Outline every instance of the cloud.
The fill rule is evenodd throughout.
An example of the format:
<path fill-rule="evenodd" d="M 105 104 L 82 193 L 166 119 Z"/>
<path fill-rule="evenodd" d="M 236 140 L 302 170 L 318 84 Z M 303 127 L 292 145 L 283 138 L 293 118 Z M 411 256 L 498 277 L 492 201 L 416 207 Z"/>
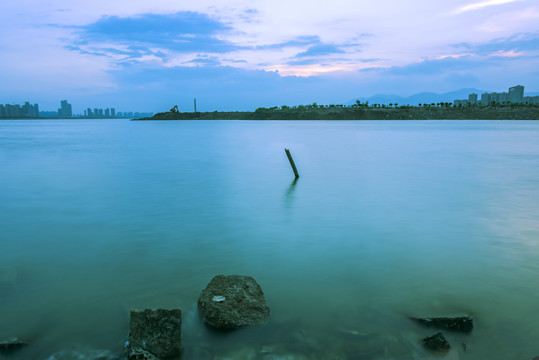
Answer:
<path fill-rule="evenodd" d="M 313 58 L 306 58 L 308 59 L 291 60 L 286 63 L 289 65 L 296 66 L 309 65 L 321 64 L 321 59 Z"/>
<path fill-rule="evenodd" d="M 362 75 L 365 83 L 371 81 L 383 84 L 387 88 L 391 84 L 396 92 L 434 91 L 445 92 L 460 88 L 471 87 L 487 89 L 494 91 L 505 91 L 509 87 L 519 83 L 529 86 L 533 86 L 539 78 L 539 71 L 536 66 L 539 56 L 527 56 L 465 55 L 463 56 L 450 56 L 442 58 L 428 59 L 402 66 L 394 66 L 386 68 L 372 67 L 361 69 L 358 73 Z"/>
<path fill-rule="evenodd" d="M 457 9 L 453 12 L 454 15 L 459 14 L 470 11 L 477 10 L 483 8 L 492 6 L 505 4 L 510 3 L 517 2 L 523 0 L 488 0 L 482 2 L 474 3 L 463 6 Z"/>
<path fill-rule="evenodd" d="M 332 57 L 331 55 L 343 54 L 347 53 L 338 46 L 334 44 L 327 44 L 319 43 L 311 46 L 305 51 L 298 53 L 285 63 L 288 65 L 295 66 L 315 65 L 324 66 L 331 66 L 331 64 L 344 63 L 349 63 L 350 59 Z M 348 46 L 347 44 L 342 46 Z"/>
<path fill-rule="evenodd" d="M 220 66 L 221 64 L 218 58 L 216 57 L 204 55 L 200 55 L 198 57 L 187 62 L 194 64 L 198 66 Z"/>
<path fill-rule="evenodd" d="M 456 71 L 462 70 L 463 71 L 469 71 L 486 65 L 482 62 L 474 59 L 470 56 L 456 58 L 454 57 L 448 57 L 441 59 L 429 60 L 425 60 L 421 62 L 399 67 L 392 67 L 387 69 L 387 73 L 393 75 L 407 76 L 416 75 L 424 76 L 435 75 L 445 72 Z"/>
<path fill-rule="evenodd" d="M 281 49 L 289 47 L 302 47 L 307 45 L 320 44 L 321 41 L 319 36 L 311 35 L 306 35 L 304 36 L 299 36 L 291 40 L 285 42 L 273 44 L 264 45 L 256 46 L 254 50 L 266 50 Z"/>
<path fill-rule="evenodd" d="M 539 48 L 539 33 L 520 33 L 509 37 L 495 39 L 488 42 L 478 44 L 468 43 L 469 42 L 456 44 L 455 43 L 454 48 L 465 50 L 473 54 L 486 56 L 504 53 L 527 54 L 525 53 L 533 54 L 538 52 Z"/>
<path fill-rule="evenodd" d="M 158 48 L 182 52 L 193 52 L 200 51 L 216 53 L 225 53 L 238 49 L 238 47 L 217 37 L 221 34 L 231 30 L 230 26 L 213 19 L 207 15 L 195 12 L 179 12 L 174 14 L 143 14 L 131 17 L 105 16 L 93 23 L 77 28 L 75 45 L 81 46 L 95 44 L 104 44 L 136 45 L 143 51 L 151 53 L 151 48 Z"/>
<path fill-rule="evenodd" d="M 211 58 L 201 58 L 202 66 L 178 66 L 165 68 L 156 64 L 136 62 L 109 71 L 108 74 L 118 86 L 116 91 L 103 96 L 103 101 L 108 98 L 116 98 L 117 108 L 123 108 L 135 102 L 146 109 L 157 111 L 169 110 L 175 103 L 182 109 L 192 109 L 192 99 L 196 97 L 199 111 L 227 110 L 253 110 L 261 106 L 274 106 L 278 104 L 288 104 L 292 105 L 312 103 L 316 101 L 320 103 L 341 103 L 349 99 L 350 95 L 358 92 L 358 86 L 355 79 L 335 79 L 331 77 L 312 76 L 308 77 L 290 76 L 282 76 L 278 71 L 251 70 L 228 66 L 211 64 Z M 98 104 L 99 99 L 93 99 Z"/>
<path fill-rule="evenodd" d="M 234 29 L 229 25 L 214 19 L 205 14 L 193 12 L 180 12 L 173 14 L 143 14 L 129 17 L 105 16 L 93 23 L 76 28 L 75 37 L 65 48 L 86 55 L 110 56 L 116 64 L 129 63 L 136 61 L 150 61 L 161 59 L 169 65 L 190 65 L 195 64 L 199 66 L 217 65 L 227 63 L 232 65 L 243 66 L 249 62 L 245 59 L 230 61 L 231 56 L 247 56 L 266 52 L 276 54 L 285 49 L 308 48 L 295 56 L 303 61 L 296 60 L 297 65 L 318 63 L 310 58 L 345 53 L 339 46 L 332 44 L 323 44 L 318 35 L 302 35 L 283 42 L 263 45 L 238 45 L 226 40 Z"/>
<path fill-rule="evenodd" d="M 81 27 L 84 31 L 85 36 L 94 40 L 112 39 L 122 41 L 142 41 L 153 42 L 157 36 L 166 36 L 174 38 L 188 35 L 195 36 L 209 36 L 224 30 L 229 30 L 229 27 L 215 20 L 211 19 L 208 15 L 194 12 L 179 12 L 174 14 L 144 14 L 132 17 L 105 16 L 96 22 L 85 26 Z"/>
<path fill-rule="evenodd" d="M 92 51 L 84 50 L 77 46 L 74 46 L 68 45 L 64 47 L 66 50 L 75 51 L 79 52 L 81 54 L 97 56 L 106 56 L 108 55 L 104 52 L 98 51 Z"/>
<path fill-rule="evenodd" d="M 364 58 L 362 59 L 358 59 L 356 60 L 363 63 L 376 62 L 383 60 L 384 59 L 378 58 Z"/>
<path fill-rule="evenodd" d="M 314 57 L 328 55 L 346 53 L 337 46 L 333 44 L 316 44 L 318 45 L 313 45 L 309 47 L 306 51 L 299 53 L 295 56 L 296 58 L 309 57 Z"/>

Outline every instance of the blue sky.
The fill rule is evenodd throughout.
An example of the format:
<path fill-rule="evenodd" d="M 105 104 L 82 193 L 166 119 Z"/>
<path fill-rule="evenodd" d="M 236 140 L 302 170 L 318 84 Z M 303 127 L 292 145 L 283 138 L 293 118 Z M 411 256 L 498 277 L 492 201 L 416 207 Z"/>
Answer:
<path fill-rule="evenodd" d="M 406 96 L 425 91 L 442 93 L 464 88 L 504 91 L 510 86 L 522 83 L 528 92 L 539 92 L 539 0 L 456 0 L 452 1 L 412 0 L 406 2 L 394 0 L 365 1 L 335 0 L 319 4 L 304 0 L 223 0 L 219 2 L 171 0 L 92 1 L 84 0 L 4 0 L 0 4 L 0 103 L 38 102 L 42 110 L 57 109 L 60 99 L 68 99 L 79 114 L 86 107 L 115 107 L 120 111 L 164 111 L 176 104 L 190 112 L 195 96 L 200 111 L 227 110 L 252 110 L 261 106 L 343 103 L 353 99 L 381 93 Z"/>

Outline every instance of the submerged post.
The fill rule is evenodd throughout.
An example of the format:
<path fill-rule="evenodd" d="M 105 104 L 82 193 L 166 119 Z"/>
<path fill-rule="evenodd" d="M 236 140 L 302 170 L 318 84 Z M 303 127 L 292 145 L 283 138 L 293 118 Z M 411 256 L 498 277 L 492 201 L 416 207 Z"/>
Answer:
<path fill-rule="evenodd" d="M 293 159 L 289 150 L 285 148 L 285 151 L 290 163 L 294 173 L 296 179 L 299 178 L 299 175 Z"/>

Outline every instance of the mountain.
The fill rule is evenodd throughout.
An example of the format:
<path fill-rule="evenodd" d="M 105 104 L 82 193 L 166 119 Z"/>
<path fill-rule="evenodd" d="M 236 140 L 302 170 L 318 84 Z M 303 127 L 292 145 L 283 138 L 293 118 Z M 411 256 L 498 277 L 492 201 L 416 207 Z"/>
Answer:
<path fill-rule="evenodd" d="M 431 92 L 424 92 L 405 97 L 394 95 L 379 94 L 368 97 L 362 97 L 357 99 L 363 103 L 367 101 L 371 104 L 383 104 L 396 103 L 400 105 L 415 105 L 427 103 L 451 102 L 452 104 L 455 99 L 468 99 L 468 95 L 472 93 L 478 94 L 478 99 L 480 98 L 481 94 L 487 91 L 470 88 L 466 88 L 455 91 L 440 94 Z M 346 102 L 345 105 L 351 105 L 355 103 L 356 99 Z"/>

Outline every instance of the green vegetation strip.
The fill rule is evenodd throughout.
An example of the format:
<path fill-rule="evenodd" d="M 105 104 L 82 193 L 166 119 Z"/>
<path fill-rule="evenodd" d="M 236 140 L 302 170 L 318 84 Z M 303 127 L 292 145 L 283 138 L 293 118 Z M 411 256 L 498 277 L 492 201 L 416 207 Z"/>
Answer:
<path fill-rule="evenodd" d="M 259 108 L 252 112 L 167 112 L 159 113 L 149 118 L 135 119 L 139 120 L 273 120 L 434 120 L 438 119 L 459 120 L 539 120 L 539 105 L 535 104 L 530 105 L 522 104 L 454 107 L 449 103 L 429 104 L 418 106 L 399 106 L 395 103 L 391 106 L 362 104 L 358 102 L 352 106 L 336 105 L 303 105 L 291 107 L 287 106 L 267 108 Z"/>

